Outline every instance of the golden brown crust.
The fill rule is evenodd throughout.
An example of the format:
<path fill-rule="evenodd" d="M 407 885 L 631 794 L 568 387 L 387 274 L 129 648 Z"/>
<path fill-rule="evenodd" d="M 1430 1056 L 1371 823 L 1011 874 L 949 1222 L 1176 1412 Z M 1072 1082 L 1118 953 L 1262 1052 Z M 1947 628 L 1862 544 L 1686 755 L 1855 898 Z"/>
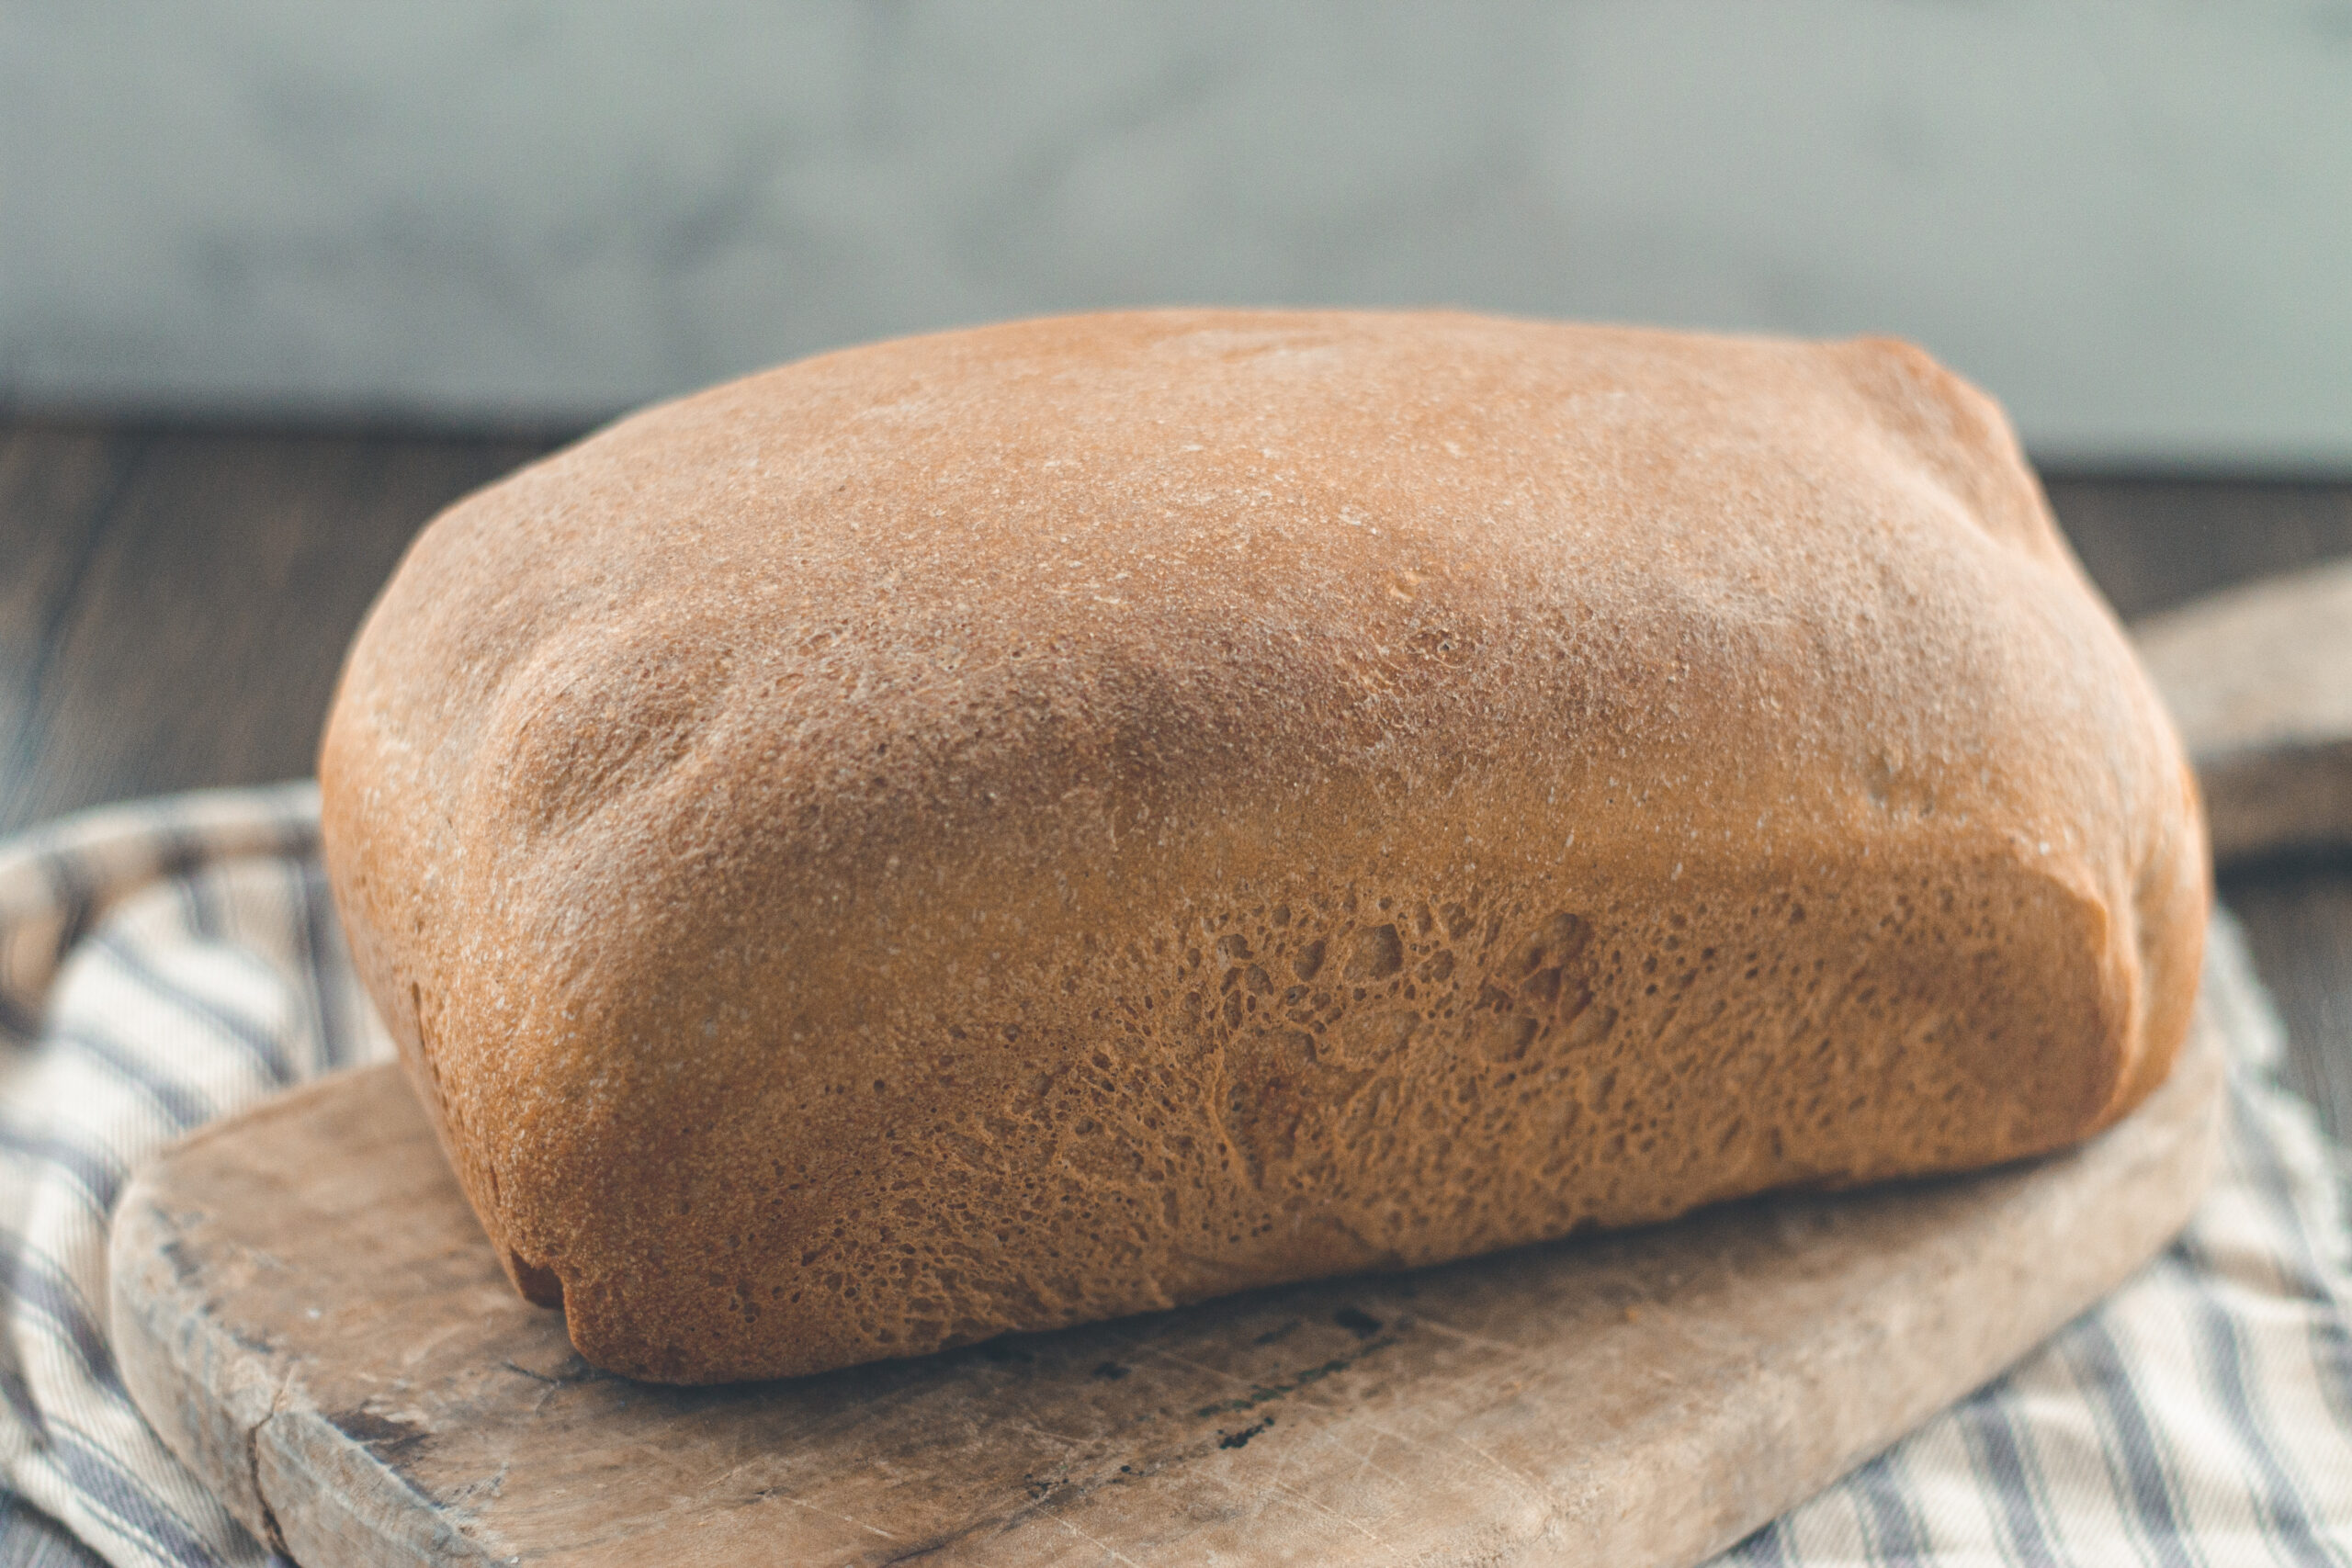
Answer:
<path fill-rule="evenodd" d="M 469 1194 L 525 1289 L 562 1295 L 580 1351 L 601 1366 L 681 1382 L 797 1373 L 1346 1269 L 1419 1264 L 1779 1186 L 1965 1168 L 2058 1146 L 2120 1116 L 2161 1078 L 2185 1030 L 2209 897 L 2200 818 L 2177 742 L 2121 635 L 2068 553 L 1996 406 L 1908 346 L 1702 337 L 1428 314 L 1149 312 L 1026 322 L 831 354 L 649 411 L 457 505 L 421 537 L 356 643 L 322 755 L 330 871 L 368 981 L 434 1110 Z"/>

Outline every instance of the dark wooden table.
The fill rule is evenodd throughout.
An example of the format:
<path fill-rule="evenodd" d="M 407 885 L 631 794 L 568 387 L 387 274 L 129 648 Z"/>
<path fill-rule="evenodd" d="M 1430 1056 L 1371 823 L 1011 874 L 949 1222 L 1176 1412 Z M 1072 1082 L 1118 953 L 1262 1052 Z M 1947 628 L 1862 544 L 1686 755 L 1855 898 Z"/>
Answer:
<path fill-rule="evenodd" d="M 445 502 L 549 448 L 569 433 L 341 432 L 48 423 L 0 420 L 0 834 L 92 803 L 204 785 L 259 782 L 307 773 L 344 646 L 411 535 Z M 2127 620 L 2238 582 L 2352 552 L 2352 484 L 2071 474 L 2051 478 L 2052 499 L 2087 566 Z M 2223 884 L 2289 1024 L 2293 1078 L 2339 1135 L 2352 1131 L 2352 863 L 2307 859 L 2234 874 Z"/>

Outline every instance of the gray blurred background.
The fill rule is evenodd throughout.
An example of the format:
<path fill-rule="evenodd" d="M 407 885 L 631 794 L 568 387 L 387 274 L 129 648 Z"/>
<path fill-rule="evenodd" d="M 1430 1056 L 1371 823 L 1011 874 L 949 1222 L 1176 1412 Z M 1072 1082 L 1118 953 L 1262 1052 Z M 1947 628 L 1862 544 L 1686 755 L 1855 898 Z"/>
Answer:
<path fill-rule="evenodd" d="M 1847 0 L 1459 5 L 810 3 L 626 5 L 605 0 L 228 0 L 168 6 L 91 0 L 0 0 L 0 399 L 20 411 L 435 421 L 555 428 L 794 355 L 865 338 L 1027 313 L 1153 302 L 1454 304 L 1493 310 L 1816 334 L 1889 331 L 1919 340 L 2007 400 L 2038 457 L 2061 464 L 2313 471 L 2352 468 L 2352 0 L 2055 5 Z"/>

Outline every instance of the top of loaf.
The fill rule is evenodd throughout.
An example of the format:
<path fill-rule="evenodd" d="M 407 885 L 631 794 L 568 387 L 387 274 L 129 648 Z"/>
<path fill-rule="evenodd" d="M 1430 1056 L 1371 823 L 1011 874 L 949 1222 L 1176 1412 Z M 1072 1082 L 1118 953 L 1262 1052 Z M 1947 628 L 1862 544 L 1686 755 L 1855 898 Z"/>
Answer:
<path fill-rule="evenodd" d="M 2124 639 L 2065 547 L 1999 410 L 1914 347 L 1878 339 L 1826 344 L 1416 313 L 1170 310 L 1045 319 L 824 355 L 640 412 L 455 506 L 422 535 L 356 643 L 322 756 L 330 863 L 365 974 L 428 1087 L 469 1194 L 522 1271 L 687 1221 L 634 1208 L 640 1151 L 708 1143 L 777 1084 L 773 1123 L 816 1145 L 872 1136 L 842 1065 L 1082 982 L 1069 956 L 1155 889 L 1242 886 L 1283 866 L 1428 863 L 1466 878 L 1507 863 L 1633 887 L 1736 864 L 1817 880 L 1859 855 L 1932 874 L 1973 857 L 2024 863 L 2081 901 L 2113 1035 L 2080 1132 L 2143 1095 L 2185 1029 L 2203 910 L 2202 853 L 2178 747 Z M 870 1093 L 927 1069 L 883 1066 Z"/>
<path fill-rule="evenodd" d="M 368 760 L 388 829 L 529 846 L 543 876 L 561 863 L 577 908 L 624 894 L 635 872 L 626 839 L 661 814 L 623 804 L 651 791 L 694 817 L 697 796 L 757 788 L 770 821 L 805 812 L 808 853 L 856 878 L 906 835 L 946 840 L 1101 787 L 1198 789 L 1365 768 L 1442 795 L 1473 737 L 1544 728 L 1597 763 L 1613 756 L 1654 832 L 1711 829 L 1752 795 L 1766 836 L 1849 807 L 1817 771 L 1833 764 L 1868 802 L 1928 777 L 2030 807 L 2018 830 L 2064 847 L 2090 814 L 2145 815 L 2131 792 L 2176 786 L 2073 748 L 2053 759 L 2036 732 L 2056 715 L 2085 734 L 2165 735 L 2144 681 L 2062 541 L 1996 406 L 1913 347 L 1879 339 L 1828 345 L 1424 313 L 1199 311 L 1057 318 L 885 343 L 807 360 L 640 412 L 457 505 L 419 539 L 356 649 L 340 710 L 401 739 Z M 555 843 L 594 818 L 594 850 L 568 858 Z"/>

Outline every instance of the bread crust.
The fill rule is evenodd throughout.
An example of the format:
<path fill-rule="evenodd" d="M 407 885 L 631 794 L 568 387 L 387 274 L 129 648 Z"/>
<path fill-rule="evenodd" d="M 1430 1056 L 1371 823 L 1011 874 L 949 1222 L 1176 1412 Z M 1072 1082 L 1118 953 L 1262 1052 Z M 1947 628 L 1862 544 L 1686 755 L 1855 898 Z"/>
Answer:
<path fill-rule="evenodd" d="M 2195 785 L 2149 682 L 2066 547 L 1996 406 L 1912 347 L 1876 340 L 1821 344 L 1423 314 L 1170 311 L 1046 319 L 822 355 L 641 412 L 457 504 L 421 535 L 355 642 L 322 750 L 327 867 L 365 978 L 519 1288 L 564 1305 L 579 1352 L 605 1369 L 684 1383 L 803 1373 L 1340 1270 L 1409 1267 L 1773 1189 L 1967 1168 L 2059 1147 L 2120 1117 L 2161 1080 L 2187 1028 L 2211 889 Z"/>

